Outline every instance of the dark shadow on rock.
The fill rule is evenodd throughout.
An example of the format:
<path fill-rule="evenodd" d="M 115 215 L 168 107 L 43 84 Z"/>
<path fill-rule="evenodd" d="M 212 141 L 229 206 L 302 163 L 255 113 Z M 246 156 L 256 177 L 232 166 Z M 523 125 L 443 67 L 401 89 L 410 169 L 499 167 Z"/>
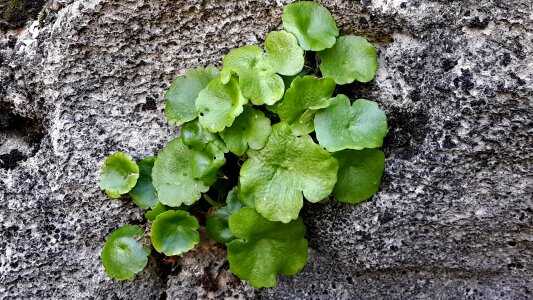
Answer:
<path fill-rule="evenodd" d="M 40 119 L 24 117 L 15 113 L 9 106 L 0 103 L 0 169 L 14 169 L 20 162 L 25 160 L 34 155 L 39 150 L 42 138 L 44 137 L 44 128 Z"/>

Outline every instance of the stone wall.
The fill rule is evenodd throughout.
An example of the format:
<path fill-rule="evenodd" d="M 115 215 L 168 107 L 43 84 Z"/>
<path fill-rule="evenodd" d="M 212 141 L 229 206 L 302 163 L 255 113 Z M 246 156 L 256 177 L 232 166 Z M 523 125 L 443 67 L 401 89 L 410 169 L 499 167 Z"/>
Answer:
<path fill-rule="evenodd" d="M 369 84 L 340 87 L 343 94 L 376 100 L 388 115 L 390 128 L 384 148 L 388 160 L 380 192 L 365 204 L 354 206 L 333 202 L 306 205 L 303 212 L 311 250 L 308 265 L 297 277 L 280 277 L 277 288 L 254 290 L 229 274 L 223 248 L 206 242 L 194 252 L 179 259 L 174 266 L 153 254 L 148 268 L 131 281 L 118 282 L 107 278 L 98 256 L 108 233 L 127 223 L 144 224 L 142 211 L 126 200 L 111 200 L 97 188 L 97 175 L 105 157 L 118 149 L 139 158 L 154 154 L 180 130 L 167 126 L 162 111 L 164 105 L 163 94 L 173 78 L 194 66 L 219 65 L 222 57 L 231 49 L 241 45 L 262 43 L 267 33 L 281 26 L 280 15 L 285 1 L 253 0 L 56 0 L 46 4 L 41 17 L 42 29 L 35 23 L 18 29 L 14 24 L 0 28 L 0 299 L 194 299 L 247 298 L 268 299 L 533 299 L 533 35 L 532 2 L 528 0 L 358 0 L 319 1 L 331 10 L 343 34 L 362 34 L 378 47 L 380 68 L 376 80 Z"/>

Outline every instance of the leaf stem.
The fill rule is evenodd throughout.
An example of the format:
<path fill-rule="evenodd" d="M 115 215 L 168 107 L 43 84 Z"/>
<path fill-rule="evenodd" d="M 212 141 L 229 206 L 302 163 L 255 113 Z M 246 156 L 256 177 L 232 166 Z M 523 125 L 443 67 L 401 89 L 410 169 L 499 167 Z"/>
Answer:
<path fill-rule="evenodd" d="M 211 205 L 214 207 L 219 208 L 224 206 L 224 203 L 220 203 L 215 201 L 209 196 L 207 194 L 203 194 L 203 198 Z"/>

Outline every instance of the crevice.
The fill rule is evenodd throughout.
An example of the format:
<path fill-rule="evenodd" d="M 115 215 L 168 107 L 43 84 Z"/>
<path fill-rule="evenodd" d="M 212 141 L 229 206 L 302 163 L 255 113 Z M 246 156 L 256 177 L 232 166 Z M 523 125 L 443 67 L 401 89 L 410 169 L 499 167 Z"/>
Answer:
<path fill-rule="evenodd" d="M 161 286 L 163 291 L 161 293 L 159 299 L 163 300 L 167 298 L 167 292 L 170 276 L 177 273 L 181 270 L 181 266 L 177 264 L 176 260 L 171 257 L 167 257 L 163 254 L 159 253 L 155 251 L 152 251 L 152 255 L 156 262 L 156 272 L 159 277 L 161 281 Z"/>
<path fill-rule="evenodd" d="M 14 169 L 22 162 L 35 155 L 40 148 L 41 141 L 45 135 L 45 131 L 42 120 L 36 118 L 26 117 L 14 112 L 13 108 L 7 104 L 0 103 L 0 169 Z"/>

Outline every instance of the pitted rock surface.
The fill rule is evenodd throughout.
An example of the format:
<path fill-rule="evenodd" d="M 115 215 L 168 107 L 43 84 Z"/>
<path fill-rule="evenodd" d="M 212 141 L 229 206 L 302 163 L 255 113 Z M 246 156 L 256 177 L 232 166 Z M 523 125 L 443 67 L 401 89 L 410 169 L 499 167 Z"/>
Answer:
<path fill-rule="evenodd" d="M 303 211 L 311 250 L 308 264 L 297 277 L 280 277 L 276 288 L 255 290 L 229 274 L 223 248 L 206 242 L 198 250 L 178 259 L 176 267 L 169 269 L 160 256 L 152 255 L 149 266 L 132 281 L 109 280 L 98 256 L 108 234 L 126 223 L 144 224 L 143 212 L 128 201 L 108 199 L 97 187 L 97 176 L 105 157 L 118 149 L 139 158 L 153 154 L 180 131 L 167 125 L 162 112 L 164 92 L 174 78 L 191 67 L 217 65 L 230 49 L 247 44 L 261 44 L 269 31 L 280 28 L 283 5 L 291 1 L 245 0 L 167 1 L 159 0 L 54 0 L 46 4 L 38 22 L 0 27 L 0 299 L 462 299 L 533 299 L 533 21 L 531 0 L 498 1 L 494 0 L 399 0 L 319 1 L 331 10 L 343 34 L 357 34 L 368 38 L 378 49 L 380 69 L 373 83 L 342 86 L 337 89 L 354 99 L 365 98 L 377 101 L 389 117 L 389 134 L 383 147 L 388 160 L 380 191 L 369 201 L 356 207 L 329 200 L 324 203 L 306 205 Z"/>

